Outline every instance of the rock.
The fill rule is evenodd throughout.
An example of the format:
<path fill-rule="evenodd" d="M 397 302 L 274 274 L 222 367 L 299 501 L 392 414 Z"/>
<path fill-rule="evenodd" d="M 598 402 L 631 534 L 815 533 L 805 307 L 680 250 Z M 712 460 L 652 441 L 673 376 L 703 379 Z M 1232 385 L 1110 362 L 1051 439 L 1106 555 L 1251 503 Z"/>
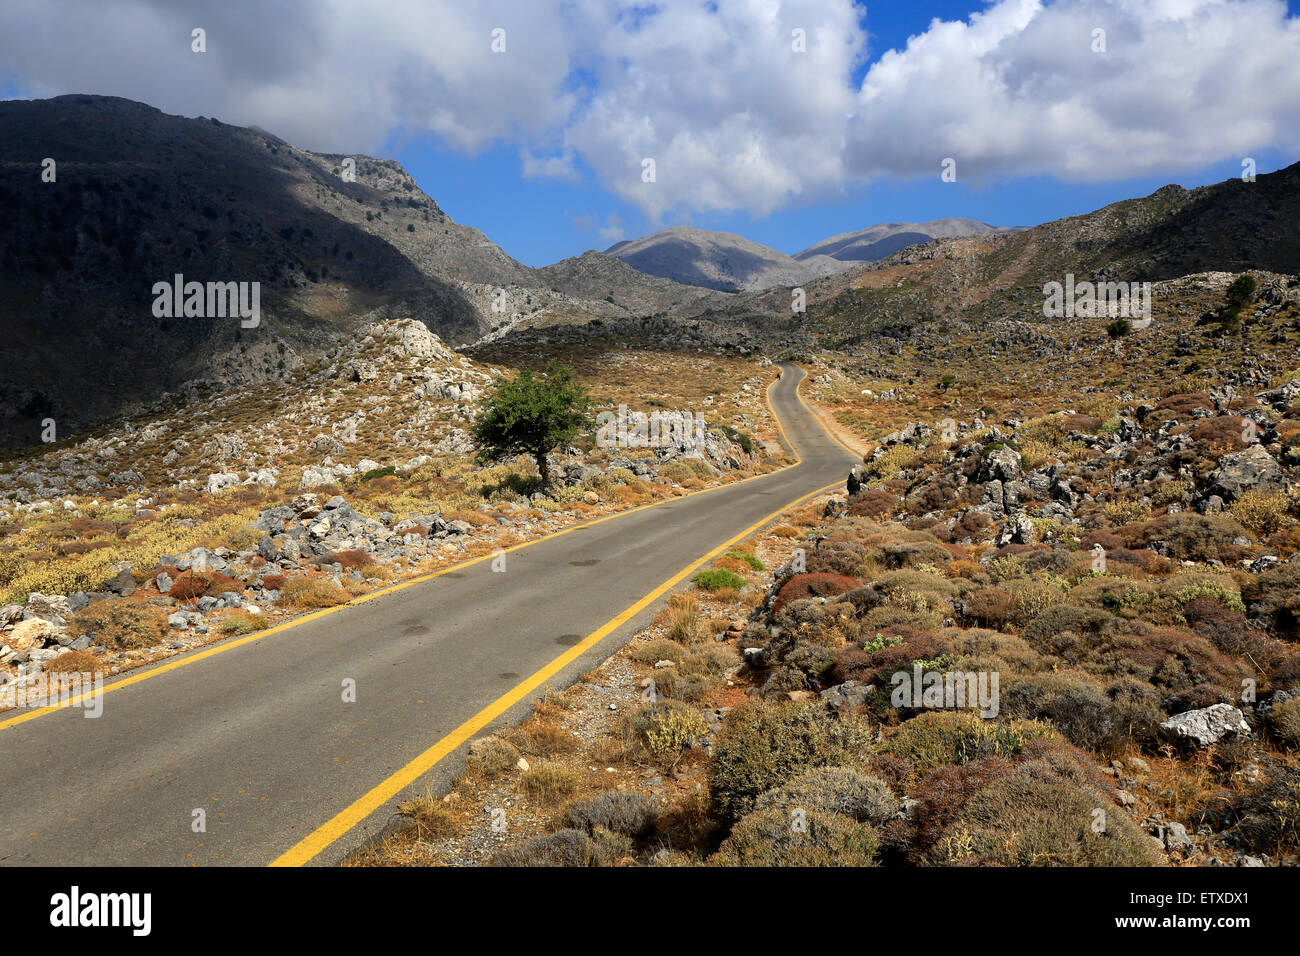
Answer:
<path fill-rule="evenodd" d="M 1011 447 L 1004 445 L 995 449 L 987 455 L 981 463 L 980 472 L 980 480 L 1018 481 L 1022 476 L 1022 462 L 1021 455 Z"/>
<path fill-rule="evenodd" d="M 135 590 L 136 586 L 129 564 L 119 570 L 114 576 L 104 582 L 103 589 L 120 596 L 129 594 Z"/>
<path fill-rule="evenodd" d="M 301 519 L 307 519 L 315 517 L 319 514 L 318 496 L 313 493 L 304 493 L 293 498 L 291 504 L 292 511 Z"/>
<path fill-rule="evenodd" d="M 527 772 L 531 769 L 529 763 L 522 755 L 517 762 L 516 767 L 523 772 Z"/>
<path fill-rule="evenodd" d="M 238 486 L 240 482 L 239 475 L 233 472 L 210 474 L 207 479 L 206 489 L 208 493 L 213 494 Z"/>
<path fill-rule="evenodd" d="M 842 706 L 855 707 L 864 706 L 875 691 L 875 686 L 867 682 L 852 680 L 824 690 L 820 694 L 821 700 L 833 707 L 837 708 Z"/>
<path fill-rule="evenodd" d="M 1240 452 L 1226 454 L 1221 457 L 1219 466 L 1209 477 L 1208 494 L 1219 496 L 1224 502 L 1231 503 L 1241 496 L 1245 491 L 1253 489 L 1273 489 L 1283 485 L 1283 475 L 1279 465 L 1262 445 L 1256 444 Z"/>
<path fill-rule="evenodd" d="M 0 607 L 0 628 L 6 627 L 22 619 L 24 609 L 22 605 L 13 604 Z"/>
<path fill-rule="evenodd" d="M 62 629 L 53 622 L 37 617 L 32 617 L 16 624 L 5 636 L 5 643 L 15 651 L 21 652 L 34 648 L 39 648 L 48 643 L 57 643 L 58 636 L 62 633 Z"/>
<path fill-rule="evenodd" d="M 759 647 L 748 647 L 743 649 L 742 655 L 745 664 L 751 668 L 758 668 L 762 666 L 764 658 L 764 649 Z"/>
<path fill-rule="evenodd" d="M 1194 845 L 1183 823 L 1171 822 L 1165 826 L 1163 837 L 1165 849 L 1172 853 L 1188 853 L 1194 849 Z"/>
<path fill-rule="evenodd" d="M 1221 702 L 1210 707 L 1193 710 L 1179 714 L 1160 724 L 1161 731 L 1174 740 L 1188 741 L 1201 748 L 1207 747 L 1228 736 L 1247 736 L 1252 732 L 1239 708 Z"/>
<path fill-rule="evenodd" d="M 58 623 L 65 621 L 71 617 L 73 612 L 67 598 L 62 595 L 47 595 L 33 592 L 29 595 L 23 615 L 27 618 L 35 617 Z"/>

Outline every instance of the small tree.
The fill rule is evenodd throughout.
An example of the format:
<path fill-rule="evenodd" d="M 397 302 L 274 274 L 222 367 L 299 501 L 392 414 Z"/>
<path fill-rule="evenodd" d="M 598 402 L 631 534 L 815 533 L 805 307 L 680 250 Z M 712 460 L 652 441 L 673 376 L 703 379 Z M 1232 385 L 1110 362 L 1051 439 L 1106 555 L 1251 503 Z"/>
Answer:
<path fill-rule="evenodd" d="M 586 390 L 574 380 L 573 371 L 567 367 L 552 362 L 542 378 L 525 369 L 515 380 L 500 382 L 483 402 L 482 413 L 473 428 L 474 437 L 480 448 L 480 458 L 486 461 L 509 455 L 530 454 L 536 461 L 543 487 L 549 486 L 550 478 L 547 456 L 555 448 L 571 440 L 590 425 L 586 412 L 590 405 Z"/>
<path fill-rule="evenodd" d="M 1106 326 L 1107 334 L 1113 339 L 1117 339 L 1129 335 L 1132 330 L 1130 322 L 1124 318 L 1120 317 L 1115 319 Z"/>

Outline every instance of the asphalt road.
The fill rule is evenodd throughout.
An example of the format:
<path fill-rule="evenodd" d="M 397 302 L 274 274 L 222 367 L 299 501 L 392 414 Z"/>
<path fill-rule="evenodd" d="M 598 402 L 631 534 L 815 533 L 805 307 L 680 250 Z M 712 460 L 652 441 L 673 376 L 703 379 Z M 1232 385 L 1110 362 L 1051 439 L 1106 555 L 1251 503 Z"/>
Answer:
<path fill-rule="evenodd" d="M 0 729 L 0 865 L 265 865 L 297 846 L 295 862 L 329 863 L 388 824 L 398 801 L 448 780 L 463 761 L 454 732 L 564 653 L 583 649 L 546 681 L 551 686 L 565 685 L 609 655 L 648 622 L 664 601 L 661 595 L 594 640 L 595 634 L 696 560 L 795 500 L 844 477 L 854 457 L 823 431 L 795 393 L 802 370 L 786 365 L 769 398 L 802 462 L 781 472 L 617 517 L 509 553 L 504 574 L 482 562 L 236 646 L 107 693 L 98 720 L 70 707 Z M 456 746 L 403 795 L 381 793 L 370 808 L 362 798 L 449 735 Z M 488 728 L 522 718 L 532 699 L 525 693 L 487 722 Z M 355 680 L 356 702 L 343 702 L 343 681 Z M 199 808 L 206 815 L 206 832 L 195 833 L 192 825 Z"/>

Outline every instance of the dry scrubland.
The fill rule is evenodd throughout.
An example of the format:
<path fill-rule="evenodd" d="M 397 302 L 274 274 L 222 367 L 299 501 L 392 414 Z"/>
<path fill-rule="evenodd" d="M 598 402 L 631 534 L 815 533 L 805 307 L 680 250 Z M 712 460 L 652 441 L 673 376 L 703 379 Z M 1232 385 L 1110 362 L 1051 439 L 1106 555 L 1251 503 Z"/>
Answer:
<path fill-rule="evenodd" d="M 200 385 L 127 422 L 3 461 L 0 487 L 0 686 L 43 669 L 119 671 L 211 640 L 246 633 L 444 565 L 528 540 L 581 520 L 745 477 L 783 464 L 764 390 L 775 376 L 772 366 L 727 356 L 620 350 L 565 354 L 595 398 L 593 414 L 625 402 L 633 411 L 700 410 L 711 428 L 707 451 L 598 448 L 591 432 L 551 457 L 557 487 L 540 494 L 535 463 L 525 458 L 485 466 L 475 461 L 467 430 L 490 383 L 553 355 L 523 353 L 519 360 L 472 361 L 448 349 L 421 325 L 407 320 L 370 325 L 362 337 L 302 369 L 284 386 L 210 393 Z"/>
<path fill-rule="evenodd" d="M 714 571 L 674 598 L 654 625 L 575 686 L 540 699 L 530 720 L 473 743 L 465 771 L 448 796 L 428 795 L 403 807 L 409 825 L 374 841 L 351 863 L 587 865 L 1295 865 L 1300 859 L 1300 599 L 1300 380 L 1294 347 L 1300 328 L 1294 283 L 1267 289 L 1232 335 L 1199 318 L 1218 309 L 1231 276 L 1217 273 L 1160 285 L 1153 327 L 1112 341 L 1099 321 L 1062 328 L 1036 323 L 931 328 L 815 356 L 807 393 L 866 448 L 861 491 L 803 507 L 717 562 Z M 896 706 L 893 675 L 923 672 L 998 675 L 997 717 L 951 707 Z M 807 554 L 801 574 L 789 565 L 796 546 Z"/>

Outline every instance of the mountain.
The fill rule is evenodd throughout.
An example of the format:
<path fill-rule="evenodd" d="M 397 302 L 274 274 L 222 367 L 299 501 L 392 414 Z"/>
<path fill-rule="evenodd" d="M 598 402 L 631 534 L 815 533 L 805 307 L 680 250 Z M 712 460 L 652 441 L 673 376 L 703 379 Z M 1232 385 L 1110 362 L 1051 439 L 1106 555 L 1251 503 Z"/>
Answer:
<path fill-rule="evenodd" d="M 984 235 L 1019 231 L 1024 227 L 996 227 L 975 220 L 960 218 L 949 218 L 922 223 L 888 223 L 876 225 L 864 230 L 842 233 L 824 240 L 794 255 L 795 260 L 808 261 L 823 256 L 846 262 L 875 262 L 907 246 L 928 242 L 933 239 Z"/>
<path fill-rule="evenodd" d="M 414 317 L 455 347 L 526 320 L 538 323 L 651 312 L 684 305 L 707 294 L 660 281 L 655 286 L 613 259 L 589 261 L 582 270 L 560 264 L 543 273 L 518 263 L 478 230 L 454 222 L 399 164 L 388 160 L 307 152 L 261 130 L 231 126 L 215 119 L 172 116 L 147 105 L 116 97 L 71 95 L 42 100 L 0 102 L 0 320 L 6 332 L 0 345 L 0 448 L 36 444 L 52 418 L 59 438 L 142 406 L 166 393 L 200 381 L 251 387 L 282 380 L 363 325 L 389 318 Z M 259 284 L 260 324 L 246 329 L 238 319 L 154 316 L 154 285 L 180 274 L 188 281 Z"/>
<path fill-rule="evenodd" d="M 619 242 L 607 249 L 606 254 L 621 260 L 640 272 L 695 286 L 724 291 L 757 290 L 778 286 L 792 286 L 851 267 L 828 257 L 813 256 L 802 262 L 782 253 L 734 234 L 676 226 L 636 239 Z"/>
<path fill-rule="evenodd" d="M 782 328 L 797 337 L 829 336 L 831 341 L 857 340 L 876 334 L 919 334 L 936 319 L 951 318 L 980 323 L 1019 320 L 1051 324 L 1043 316 L 1043 286 L 1050 282 L 1064 283 L 1071 273 L 1081 281 L 1160 283 L 1204 273 L 1236 273 L 1253 270 L 1286 276 L 1300 275 L 1300 166 L 1299 162 L 1248 183 L 1236 178 L 1192 189 L 1170 184 L 1147 196 L 1119 201 L 1087 214 L 1048 222 L 1022 231 L 935 240 L 903 249 L 882 260 L 808 284 L 808 313 L 792 318 L 785 312 Z M 783 307 L 781 299 L 766 302 L 759 296 L 753 306 L 774 315 Z"/>

